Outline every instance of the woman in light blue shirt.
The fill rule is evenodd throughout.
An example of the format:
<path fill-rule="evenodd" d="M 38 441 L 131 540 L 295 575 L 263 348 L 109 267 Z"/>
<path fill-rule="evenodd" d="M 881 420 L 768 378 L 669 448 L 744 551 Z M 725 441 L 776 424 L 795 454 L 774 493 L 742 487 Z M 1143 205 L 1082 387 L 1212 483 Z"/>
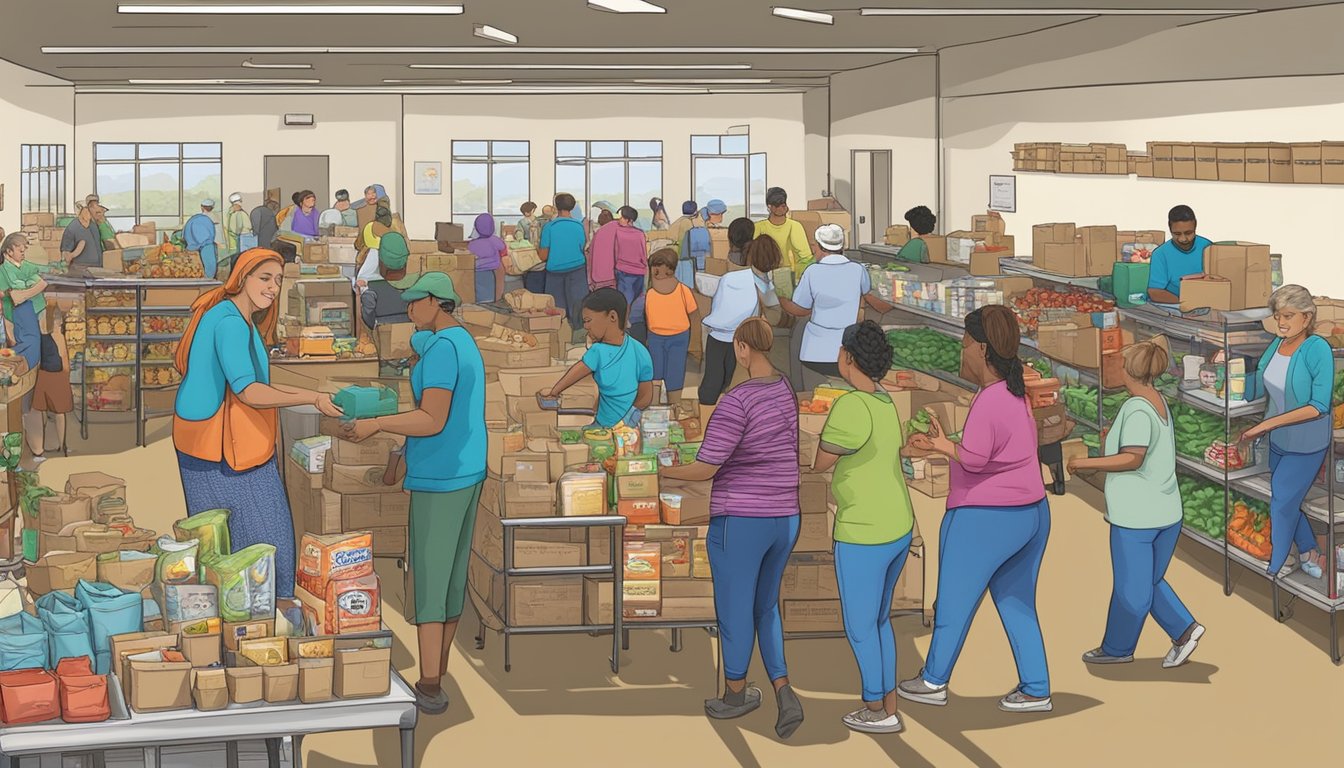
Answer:
<path fill-rule="evenodd" d="M 1267 396 L 1268 402 L 1264 420 L 1244 433 L 1243 439 L 1250 440 L 1270 435 L 1271 503 L 1270 507 L 1272 552 L 1267 573 L 1277 578 L 1294 543 L 1297 547 L 1301 570 L 1313 580 L 1323 578 L 1323 557 L 1302 506 L 1323 464 L 1332 439 L 1331 406 L 1334 371 L 1333 353 L 1329 342 L 1313 333 L 1317 312 L 1311 293 L 1299 285 L 1286 285 L 1273 292 L 1268 302 L 1278 334 L 1260 360 L 1254 375 L 1248 376 L 1246 394 L 1247 400 Z"/>

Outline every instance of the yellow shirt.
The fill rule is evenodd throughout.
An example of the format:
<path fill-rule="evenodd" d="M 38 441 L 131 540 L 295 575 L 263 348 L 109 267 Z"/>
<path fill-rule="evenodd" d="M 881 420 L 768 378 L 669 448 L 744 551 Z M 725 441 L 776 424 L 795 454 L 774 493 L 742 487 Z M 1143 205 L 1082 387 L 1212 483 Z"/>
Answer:
<path fill-rule="evenodd" d="M 790 218 L 783 225 L 774 225 L 767 219 L 756 222 L 754 236 L 768 235 L 776 241 L 783 254 L 783 266 L 789 267 L 797 278 L 812 260 L 812 251 L 802 224 Z"/>

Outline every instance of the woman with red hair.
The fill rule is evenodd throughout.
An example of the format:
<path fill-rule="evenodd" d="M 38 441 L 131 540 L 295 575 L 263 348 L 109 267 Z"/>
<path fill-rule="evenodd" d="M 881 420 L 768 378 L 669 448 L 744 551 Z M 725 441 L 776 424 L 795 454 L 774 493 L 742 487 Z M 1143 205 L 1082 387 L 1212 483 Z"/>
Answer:
<path fill-rule="evenodd" d="M 330 395 L 270 383 L 268 345 L 274 345 L 278 313 L 277 299 L 283 279 L 283 259 L 277 252 L 257 247 L 240 254 L 226 284 L 199 297 L 192 306 L 193 314 L 177 351 L 175 366 L 183 377 L 176 399 L 173 436 L 189 516 L 211 509 L 229 509 L 230 538 L 235 551 L 260 542 L 276 546 L 276 586 L 278 598 L 294 598 L 295 548 L 292 519 L 276 460 L 277 408 L 311 404 L 327 417 L 341 416 Z"/>

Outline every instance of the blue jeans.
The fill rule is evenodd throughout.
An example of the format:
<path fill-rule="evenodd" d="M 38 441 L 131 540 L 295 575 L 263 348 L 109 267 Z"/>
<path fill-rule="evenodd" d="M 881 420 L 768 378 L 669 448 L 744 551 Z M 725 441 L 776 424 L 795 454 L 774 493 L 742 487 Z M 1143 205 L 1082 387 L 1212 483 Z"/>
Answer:
<path fill-rule="evenodd" d="M 581 311 L 583 301 L 588 293 L 588 287 L 586 267 L 582 266 L 565 272 L 546 272 L 545 283 L 545 293 L 553 297 L 557 307 L 565 311 L 572 330 L 577 331 L 583 328 Z"/>
<path fill-rule="evenodd" d="M 475 274 L 474 284 L 475 296 L 475 303 L 479 304 L 486 303 L 495 303 L 500 298 L 496 293 L 496 274 L 494 270 L 477 270 Z"/>
<path fill-rule="evenodd" d="M 988 589 L 1012 647 L 1022 692 L 1031 697 L 1048 697 L 1050 693 L 1047 659 L 1036 607 L 1037 580 L 1050 529 L 1049 501 L 1043 499 L 1035 504 L 1017 507 L 964 507 L 948 510 L 941 526 L 938 584 L 934 615 L 934 629 L 923 678 L 932 685 L 947 685 L 978 607 Z"/>
<path fill-rule="evenodd" d="M 752 517 L 721 515 L 712 517 L 706 539 L 713 581 L 714 597 L 726 679 L 735 681 L 746 679 L 755 641 L 759 643 L 762 660 L 771 681 L 787 676 L 779 602 L 782 577 L 799 532 L 799 515 L 780 517 Z"/>
<path fill-rule="evenodd" d="M 1276 450 L 1271 444 L 1269 457 L 1271 494 L 1270 513 L 1272 554 L 1267 568 L 1269 575 L 1277 575 L 1284 565 L 1292 547 L 1295 542 L 1300 556 L 1317 549 L 1317 543 L 1302 505 L 1325 459 L 1326 451 L 1308 454 L 1287 453 Z"/>
<path fill-rule="evenodd" d="M 675 270 L 675 276 L 677 280 L 691 289 L 695 290 L 695 260 L 685 259 L 679 261 Z"/>
<path fill-rule="evenodd" d="M 860 671 L 863 701 L 869 702 L 880 701 L 896 688 L 896 648 L 890 617 L 894 589 L 908 555 L 912 536 L 908 534 L 896 541 L 877 545 L 865 545 L 835 542 L 835 568 L 841 599 L 845 631 Z"/>
<path fill-rule="evenodd" d="M 664 381 L 665 391 L 672 392 L 683 390 L 690 338 L 690 330 L 675 335 L 665 336 L 653 333 L 648 334 L 648 350 L 652 359 L 654 379 Z"/>
<path fill-rule="evenodd" d="M 634 302 L 644 291 L 645 275 L 627 273 L 617 270 L 615 276 L 616 288 L 626 298 L 628 308 L 633 306 Z"/>
<path fill-rule="evenodd" d="M 1113 573 L 1113 587 L 1105 633 L 1101 648 L 1106 655 L 1118 657 L 1133 656 L 1145 621 L 1150 614 L 1173 641 L 1179 639 L 1195 620 L 1164 578 L 1180 536 L 1181 522 L 1164 528 L 1154 529 L 1133 529 L 1111 526 L 1110 545 Z"/>

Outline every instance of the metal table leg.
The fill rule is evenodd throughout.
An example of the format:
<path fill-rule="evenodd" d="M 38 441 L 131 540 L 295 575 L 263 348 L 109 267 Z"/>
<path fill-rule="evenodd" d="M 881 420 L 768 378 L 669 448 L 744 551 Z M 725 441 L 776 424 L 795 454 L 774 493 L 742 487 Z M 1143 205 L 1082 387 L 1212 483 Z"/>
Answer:
<path fill-rule="evenodd" d="M 671 644 L 670 648 L 671 652 L 680 652 L 682 649 L 682 640 L 681 631 L 678 627 L 671 630 Z"/>
<path fill-rule="evenodd" d="M 269 768 L 281 768 L 280 747 L 280 739 L 276 738 L 265 739 L 268 761 Z"/>
<path fill-rule="evenodd" d="M 409 728 L 405 729 L 401 729 L 401 762 L 402 768 L 414 768 L 415 754 L 415 733 L 414 728 Z"/>
<path fill-rule="evenodd" d="M 293 768 L 302 768 L 302 744 L 304 737 L 302 734 L 291 736 L 292 752 L 292 762 Z"/>
<path fill-rule="evenodd" d="M 226 742 L 226 764 L 228 768 L 238 768 L 239 764 L 238 744 L 234 741 Z"/>

